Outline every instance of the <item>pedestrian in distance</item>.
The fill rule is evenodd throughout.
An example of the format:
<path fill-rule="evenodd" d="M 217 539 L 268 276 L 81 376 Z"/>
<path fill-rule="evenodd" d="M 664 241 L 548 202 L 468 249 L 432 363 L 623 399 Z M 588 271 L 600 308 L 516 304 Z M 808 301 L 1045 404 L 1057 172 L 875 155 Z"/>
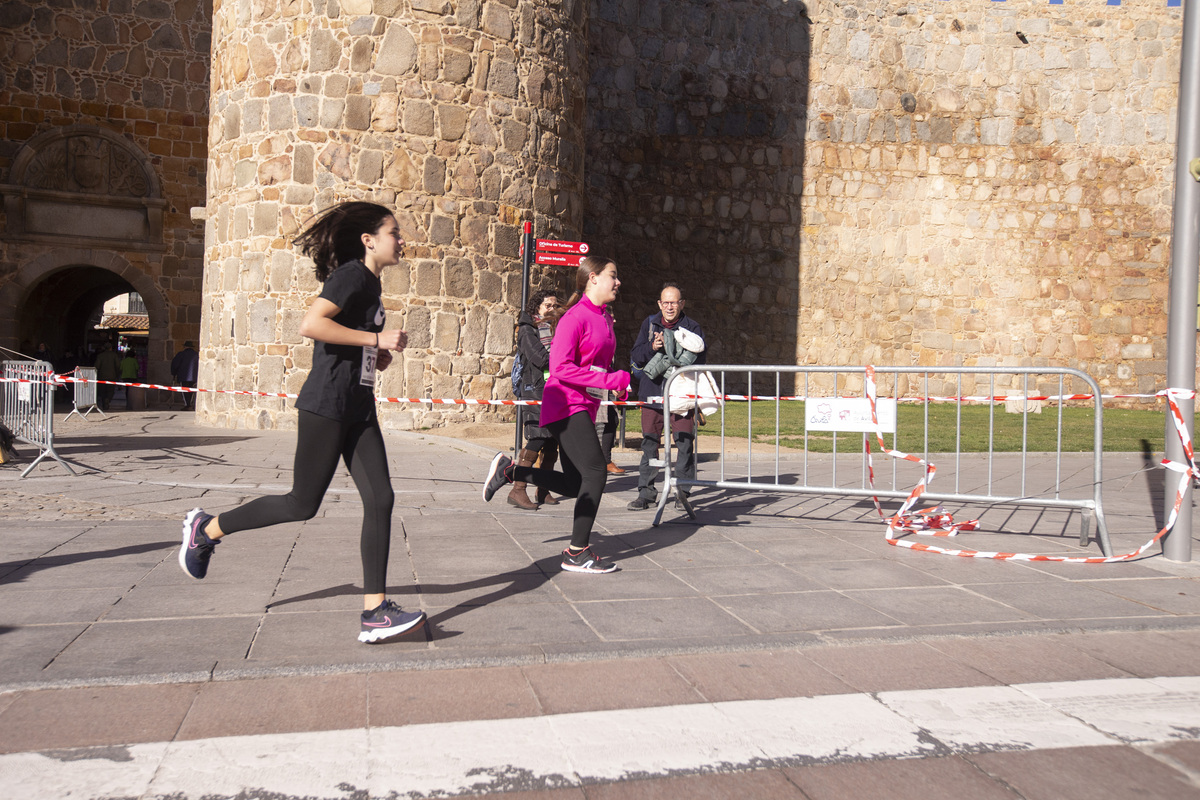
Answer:
<path fill-rule="evenodd" d="M 98 385 L 98 398 L 101 411 L 108 411 L 116 389 L 115 382 L 120 378 L 121 360 L 110 342 L 105 342 L 95 361 L 95 367 L 97 371 L 97 381 L 103 382 Z"/>
<path fill-rule="evenodd" d="M 192 579 L 204 579 L 215 548 L 228 534 L 314 518 L 341 458 L 362 497 L 364 511 L 360 547 L 364 581 L 364 599 L 359 642 L 377 642 L 413 629 L 425 622 L 425 612 L 405 612 L 385 595 L 394 499 L 385 447 L 376 412 L 374 386 L 377 371 L 388 368 L 394 351 L 404 350 L 407 338 L 403 330 L 386 330 L 380 275 L 385 268 L 399 263 L 404 244 L 395 215 L 385 207 L 367 202 L 349 202 L 327 209 L 295 239 L 295 244 L 311 259 L 322 288 L 300 323 L 300 334 L 314 340 L 312 367 L 297 399 L 298 429 L 292 491 L 286 495 L 261 497 L 215 517 L 196 507 L 185 517 L 179 563 Z"/>
<path fill-rule="evenodd" d="M 576 498 L 570 543 L 562 553 L 561 569 L 584 573 L 609 573 L 618 567 L 595 553 L 590 545 L 590 535 L 607 479 L 606 463 L 594 425 L 601 402 L 597 394 L 609 390 L 623 397 L 630 387 L 630 374 L 625 371 L 609 371 L 617 345 L 611 319 L 605 312 L 606 305 L 615 301 L 620 286 L 617 265 L 609 259 L 589 255 L 583 258 L 576 275 L 576 291 L 556 329 L 551 346 L 549 375 L 543 393 L 539 424 L 552 434 L 560 449 L 562 472 L 519 465 L 500 452 L 493 458 L 483 488 L 483 499 L 488 502 L 500 488 L 515 481 L 524 481 L 563 495 Z"/>
<path fill-rule="evenodd" d="M 549 372 L 550 346 L 553 339 L 553 329 L 559 318 L 559 298 L 551 291 L 539 291 L 532 295 L 518 319 L 517 348 L 521 363 L 520 375 L 517 383 L 519 400 L 541 401 Z M 541 427 L 537 409 L 532 407 L 523 416 L 526 444 L 518 454 L 517 465 L 525 467 L 534 467 L 540 454 L 542 469 L 552 469 L 557 461 L 558 446 L 548 429 Z M 536 492 L 536 501 L 529 498 L 525 481 L 514 481 L 506 503 L 525 510 L 535 510 L 543 503 L 554 505 L 559 502 L 545 489 L 539 487 Z"/>
<path fill-rule="evenodd" d="M 172 378 L 180 386 L 184 388 L 195 388 L 197 384 L 199 357 L 193 346 L 193 341 L 185 341 L 183 348 L 174 357 L 170 367 Z M 189 410 L 193 408 L 195 397 L 194 392 L 183 392 L 184 409 Z"/>

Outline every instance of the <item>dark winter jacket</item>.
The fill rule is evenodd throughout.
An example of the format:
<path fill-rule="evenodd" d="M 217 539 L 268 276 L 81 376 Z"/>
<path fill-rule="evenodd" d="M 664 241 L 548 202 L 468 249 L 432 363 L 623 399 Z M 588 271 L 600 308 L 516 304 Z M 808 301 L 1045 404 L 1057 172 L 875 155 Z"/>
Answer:
<path fill-rule="evenodd" d="M 642 324 L 631 352 L 631 362 L 638 367 L 644 367 L 656 353 L 652 345 L 654 333 L 682 327 L 703 338 L 703 333 L 699 324 L 685 314 L 681 315 L 672 329 L 665 328 L 662 321 L 662 314 L 659 312 L 645 319 Z M 663 386 L 666 380 L 666 375 L 661 376 L 656 380 L 642 374 L 638 387 L 638 398 L 643 401 L 651 397 L 661 397 L 663 393 Z M 706 364 L 707 348 L 697 356 L 695 364 Z M 650 406 L 661 411 L 661 403 Z"/>
<path fill-rule="evenodd" d="M 520 386 L 520 399 L 541 401 L 545 384 L 545 372 L 549 366 L 549 350 L 541 343 L 537 325 L 527 311 L 522 311 L 519 316 L 518 324 L 517 347 L 523 362 Z M 537 415 L 533 413 L 533 419 L 537 420 Z"/>

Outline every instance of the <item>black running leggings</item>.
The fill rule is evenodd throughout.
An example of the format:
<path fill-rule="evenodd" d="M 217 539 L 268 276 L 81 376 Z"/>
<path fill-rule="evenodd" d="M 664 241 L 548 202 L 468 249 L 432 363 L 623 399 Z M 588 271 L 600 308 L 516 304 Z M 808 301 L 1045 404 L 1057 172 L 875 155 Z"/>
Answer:
<path fill-rule="evenodd" d="M 360 547 L 364 579 L 364 594 L 385 593 L 390 541 L 391 518 L 394 501 L 384 443 L 377 419 L 353 423 L 346 423 L 300 410 L 292 489 L 288 495 L 263 496 L 219 516 L 218 521 L 221 530 L 226 534 L 265 527 L 281 523 L 309 520 L 315 516 L 336 470 L 339 458 L 345 461 L 362 499 L 364 510 Z"/>
<path fill-rule="evenodd" d="M 586 412 L 580 411 L 562 420 L 545 425 L 559 444 L 562 472 L 550 469 L 515 466 L 512 470 L 513 480 L 532 483 L 557 494 L 576 498 L 572 531 L 571 546 L 576 549 L 587 547 L 607 478 L 606 462 L 603 457 L 594 422 Z"/>

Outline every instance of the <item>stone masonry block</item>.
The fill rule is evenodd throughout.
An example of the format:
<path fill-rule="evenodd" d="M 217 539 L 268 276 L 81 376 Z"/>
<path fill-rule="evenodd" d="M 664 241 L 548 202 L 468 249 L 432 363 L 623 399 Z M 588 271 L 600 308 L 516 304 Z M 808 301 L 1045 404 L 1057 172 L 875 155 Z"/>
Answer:
<path fill-rule="evenodd" d="M 351 95 L 346 98 L 345 126 L 353 130 L 366 130 L 370 127 L 372 102 L 370 97 L 363 95 Z"/>
<path fill-rule="evenodd" d="M 416 293 L 423 297 L 437 297 L 441 292 L 441 265 L 435 261 L 421 261 L 416 266 Z"/>
<path fill-rule="evenodd" d="M 452 217 L 441 215 L 436 215 L 432 217 L 430 224 L 430 242 L 436 245 L 447 245 L 452 243 L 455 235 L 455 221 Z"/>
<path fill-rule="evenodd" d="M 488 315 L 487 309 L 480 305 L 474 305 L 467 311 L 467 318 L 462 341 L 462 348 L 465 353 L 479 354 L 483 353 L 486 339 Z"/>
<path fill-rule="evenodd" d="M 468 259 L 448 258 L 445 261 L 443 282 L 445 294 L 451 297 L 469 298 L 474 295 L 474 272 L 471 263 Z"/>
<path fill-rule="evenodd" d="M 409 101 L 405 103 L 403 115 L 403 126 L 405 132 L 418 135 L 434 135 L 434 110 L 432 105 L 423 101 Z"/>
<path fill-rule="evenodd" d="M 384 75 L 404 75 L 411 71 L 416 63 L 418 52 L 417 44 L 412 35 L 399 21 L 391 20 L 380 46 L 375 65 L 375 71 Z"/>
<path fill-rule="evenodd" d="M 371 184 L 378 182 L 382 173 L 383 159 L 383 152 L 376 150 L 365 150 L 360 153 L 357 174 L 357 179 L 360 183 Z"/>
<path fill-rule="evenodd" d="M 250 328 L 249 333 L 250 341 L 258 343 L 276 342 L 276 338 L 275 327 L 277 316 L 277 308 L 276 301 L 269 299 L 263 299 L 252 304 L 249 311 Z"/>
<path fill-rule="evenodd" d="M 518 92 L 519 80 L 515 62 L 496 60 L 492 64 L 488 80 L 488 89 L 506 97 L 515 98 Z"/>
<path fill-rule="evenodd" d="M 341 55 L 342 49 L 340 44 L 328 28 L 313 28 L 310 40 L 310 50 L 309 69 L 314 72 L 322 72 L 336 69 Z"/>
<path fill-rule="evenodd" d="M 461 324 L 459 315 L 440 312 L 435 315 L 434 322 L 434 347 L 445 352 L 453 352 L 457 350 Z"/>
<path fill-rule="evenodd" d="M 450 50 L 443 55 L 442 78 L 448 83 L 459 85 L 464 84 L 469 78 L 472 71 L 473 64 L 470 54 L 462 52 Z"/>
<path fill-rule="evenodd" d="M 406 312 L 405 317 L 404 329 L 408 336 L 408 348 L 427 348 L 431 346 L 431 313 L 428 307 L 422 306 L 410 306 Z"/>
<path fill-rule="evenodd" d="M 445 186 L 446 166 L 443 160 L 435 156 L 428 156 L 425 160 L 423 171 L 423 187 L 425 191 L 435 195 L 445 194 Z"/>
<path fill-rule="evenodd" d="M 513 350 L 516 320 L 512 315 L 505 313 L 493 313 L 489 315 L 484 353 L 491 355 L 501 356 L 511 354 Z"/>
<path fill-rule="evenodd" d="M 468 119 L 468 110 L 460 106 L 444 104 L 438 107 L 439 126 L 441 138 L 448 141 L 456 141 L 462 138 L 465 132 Z"/>

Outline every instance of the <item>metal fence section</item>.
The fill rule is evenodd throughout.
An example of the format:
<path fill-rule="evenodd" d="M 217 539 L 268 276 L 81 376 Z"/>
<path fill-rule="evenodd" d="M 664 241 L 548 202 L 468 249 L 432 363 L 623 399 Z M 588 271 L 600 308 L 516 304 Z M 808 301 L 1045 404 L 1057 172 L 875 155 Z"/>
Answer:
<path fill-rule="evenodd" d="M 103 419 L 108 417 L 98 405 L 97 397 L 98 393 L 97 370 L 93 367 L 77 367 L 74 374 L 76 381 L 70 384 L 73 394 L 73 410 L 67 415 L 67 419 L 74 415 L 78 415 L 86 419 L 87 415 L 94 411 L 98 412 Z"/>
<path fill-rule="evenodd" d="M 37 447 L 40 452 L 36 459 L 20 474 L 25 478 L 47 455 L 52 457 L 75 475 L 75 470 L 54 451 L 53 418 L 55 385 L 52 380 L 53 372 L 51 364 L 43 361 L 0 361 L 0 375 L 3 379 L 3 403 L 0 413 L 3 423 L 14 435 L 17 440 Z"/>
<path fill-rule="evenodd" d="M 1080 544 L 1088 544 L 1092 518 L 1103 555 L 1112 555 L 1102 502 L 1102 396 L 1096 381 L 1082 371 L 1059 368 L 953 367 L 874 367 L 879 399 L 896 402 L 896 430 L 884 436 L 890 447 L 935 463 L 938 477 L 921 496 L 922 500 L 1074 510 L 1081 513 Z M 725 490 L 773 492 L 905 500 L 926 474 L 923 466 L 879 453 L 875 433 L 810 431 L 814 415 L 847 414 L 846 401 L 866 409 L 866 367 L 705 365 L 680 369 L 664 384 L 664 411 L 669 414 L 672 385 L 685 373 L 711 371 L 727 404 L 719 420 L 709 419 L 706 432 L 719 422 L 719 477 L 715 480 L 683 480 L 673 470 L 672 437 L 664 435 L 664 484 L 653 523 L 658 526 L 672 488 L 711 487 Z M 1064 407 L 1067 403 L 1092 409 L 1091 424 L 1071 433 L 1075 453 L 1064 449 Z M 1042 402 L 1047 397 L 1046 417 L 1035 424 L 1056 442 L 1052 450 L 1029 450 L 1031 418 Z M 1026 481 L 1028 467 L 1036 461 L 1040 473 L 1054 475 L 1050 485 L 1033 486 Z M 1005 414 L 1005 399 L 1019 413 Z M 1001 461 L 997 447 L 1007 448 Z"/>

